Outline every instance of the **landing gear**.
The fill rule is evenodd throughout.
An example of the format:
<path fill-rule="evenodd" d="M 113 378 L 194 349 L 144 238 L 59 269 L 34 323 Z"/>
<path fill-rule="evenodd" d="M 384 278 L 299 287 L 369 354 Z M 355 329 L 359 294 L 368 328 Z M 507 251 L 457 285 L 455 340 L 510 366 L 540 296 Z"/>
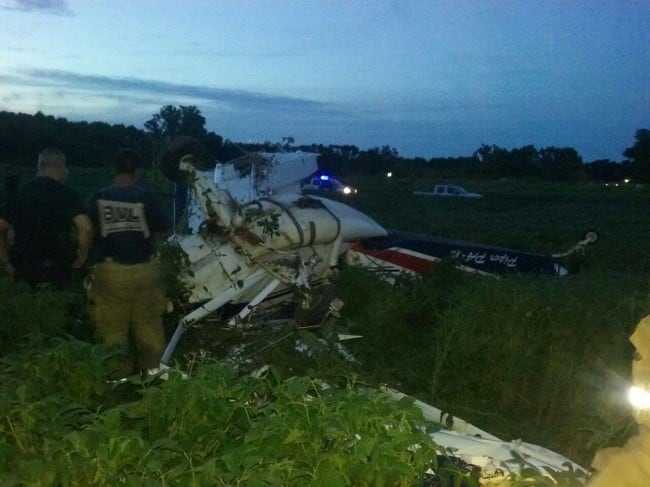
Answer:
<path fill-rule="evenodd" d="M 343 307 L 343 302 L 339 295 L 338 289 L 332 284 L 325 284 L 311 291 L 302 301 L 297 303 L 294 318 L 298 327 L 305 327 L 318 326 L 324 323 L 329 317 L 333 316 L 338 317 L 338 311 Z"/>

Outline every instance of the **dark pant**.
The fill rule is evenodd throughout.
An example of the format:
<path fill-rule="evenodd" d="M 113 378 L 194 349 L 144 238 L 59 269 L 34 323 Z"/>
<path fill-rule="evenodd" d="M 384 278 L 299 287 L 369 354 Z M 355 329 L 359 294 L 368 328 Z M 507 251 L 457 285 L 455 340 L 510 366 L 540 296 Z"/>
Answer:
<path fill-rule="evenodd" d="M 51 259 L 41 259 L 36 258 L 32 259 L 22 259 L 13 263 L 16 270 L 16 279 L 24 281 L 34 287 L 39 284 L 44 283 L 48 283 L 53 285 L 59 289 L 64 289 L 70 286 L 72 281 L 73 270 L 71 264 Z"/>

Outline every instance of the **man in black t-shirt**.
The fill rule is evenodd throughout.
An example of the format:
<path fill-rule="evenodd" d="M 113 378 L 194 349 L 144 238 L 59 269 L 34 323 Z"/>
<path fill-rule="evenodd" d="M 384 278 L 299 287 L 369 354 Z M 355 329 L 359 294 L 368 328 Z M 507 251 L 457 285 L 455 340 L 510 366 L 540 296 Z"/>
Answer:
<path fill-rule="evenodd" d="M 32 285 L 48 281 L 61 289 L 70 284 L 74 269 L 80 269 L 86 261 L 92 233 L 92 226 L 79 197 L 73 190 L 64 185 L 67 174 L 65 155 L 59 150 L 54 148 L 46 148 L 39 154 L 36 177 L 25 185 L 8 203 L 0 218 L 0 264 L 10 276 L 26 281 Z M 14 241 L 10 244 L 8 236 L 12 229 Z"/>
<path fill-rule="evenodd" d="M 92 270 L 89 289 L 90 313 L 95 325 L 97 334 L 105 345 L 121 345 L 128 351 L 133 344 L 137 357 L 135 364 L 131 356 L 118 365 L 114 377 L 121 378 L 136 370 L 143 372 L 158 368 L 165 344 L 162 320 L 166 302 L 160 282 L 159 265 L 155 258 L 154 239 L 155 234 L 165 234 L 171 231 L 171 223 L 156 200 L 152 192 L 136 184 L 140 162 L 138 154 L 131 149 L 124 149 L 117 153 L 115 161 L 115 178 L 113 184 L 97 192 L 89 201 L 88 212 L 96 228 L 92 258 L 95 264 Z"/>

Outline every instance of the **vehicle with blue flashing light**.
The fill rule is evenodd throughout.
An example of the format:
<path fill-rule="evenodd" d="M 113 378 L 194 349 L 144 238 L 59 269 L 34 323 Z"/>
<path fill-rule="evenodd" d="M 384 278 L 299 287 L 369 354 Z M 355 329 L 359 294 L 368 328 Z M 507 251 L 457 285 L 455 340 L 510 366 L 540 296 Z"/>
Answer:
<path fill-rule="evenodd" d="M 330 175 L 325 173 L 316 173 L 307 178 L 301 180 L 301 190 L 327 193 L 335 193 L 347 196 L 351 196 L 357 194 L 358 190 L 350 185 L 347 185 Z"/>

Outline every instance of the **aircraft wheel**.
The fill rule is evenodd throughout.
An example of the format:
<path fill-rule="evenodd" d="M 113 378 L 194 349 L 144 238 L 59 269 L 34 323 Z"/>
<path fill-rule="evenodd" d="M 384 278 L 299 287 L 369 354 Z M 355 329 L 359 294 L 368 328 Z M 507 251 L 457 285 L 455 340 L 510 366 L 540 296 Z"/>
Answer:
<path fill-rule="evenodd" d="M 202 144 L 198 139 L 187 136 L 182 136 L 173 140 L 162 156 L 161 167 L 163 174 L 172 181 L 177 182 L 184 181 L 184 176 L 179 168 L 179 164 L 182 158 L 187 155 L 192 155 L 195 165 L 204 158 L 204 150 Z"/>
<path fill-rule="evenodd" d="M 340 299 L 338 289 L 332 284 L 327 284 L 312 290 L 309 304 L 307 308 L 303 307 L 302 303 L 297 303 L 294 316 L 297 326 L 316 326 L 321 324 L 330 316 L 338 311 L 342 305 L 342 300 Z"/>

